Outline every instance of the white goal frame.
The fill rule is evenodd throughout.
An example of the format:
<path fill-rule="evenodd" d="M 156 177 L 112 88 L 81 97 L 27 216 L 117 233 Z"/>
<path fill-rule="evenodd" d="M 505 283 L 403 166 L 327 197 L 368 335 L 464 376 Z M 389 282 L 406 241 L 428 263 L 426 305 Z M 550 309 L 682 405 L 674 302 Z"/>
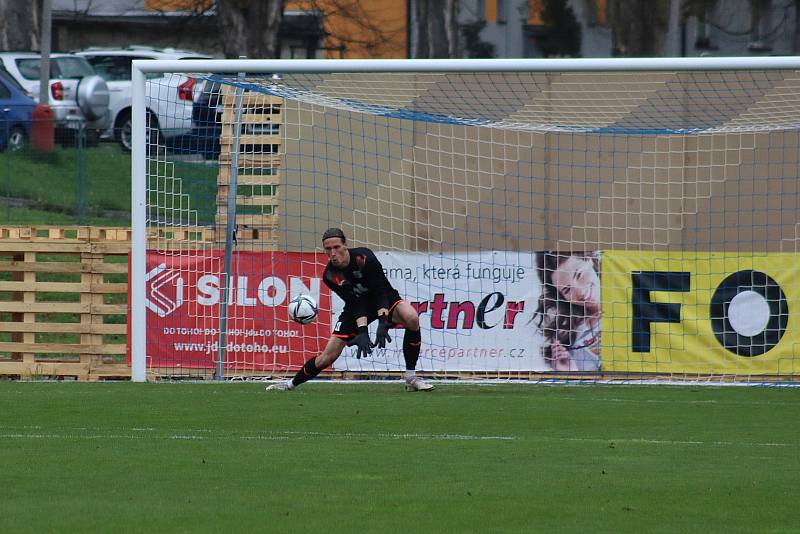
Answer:
<path fill-rule="evenodd" d="M 132 65 L 132 217 L 131 256 L 129 278 L 131 301 L 131 327 L 130 334 L 132 377 L 133 382 L 146 382 L 146 314 L 145 301 L 146 249 L 146 95 L 146 75 L 152 73 L 231 73 L 244 72 L 256 74 L 285 73 L 325 73 L 370 72 L 391 73 L 414 72 L 514 72 L 665 71 L 715 71 L 757 69 L 761 70 L 800 69 L 800 57 L 729 57 L 725 58 L 663 58 L 553 59 L 357 60 L 133 60 Z"/>

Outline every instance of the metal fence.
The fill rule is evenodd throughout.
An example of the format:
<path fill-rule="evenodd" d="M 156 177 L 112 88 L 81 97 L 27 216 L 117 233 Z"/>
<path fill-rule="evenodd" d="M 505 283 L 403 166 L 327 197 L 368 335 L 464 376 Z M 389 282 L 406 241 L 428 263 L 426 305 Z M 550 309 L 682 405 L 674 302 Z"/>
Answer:
<path fill-rule="evenodd" d="M 17 128 L 0 117 L 0 225 L 87 225 L 109 227 L 130 227 L 131 154 L 111 138 L 100 138 L 93 132 L 88 132 L 77 128 L 55 132 L 52 150 L 40 150 L 31 140 L 31 132 L 35 127 Z M 177 165 L 192 167 L 192 174 L 215 173 L 217 161 L 205 160 L 187 139 L 174 139 L 166 149 L 165 159 Z"/>
<path fill-rule="evenodd" d="M 51 224 L 70 225 L 99 224 L 114 226 L 129 226 L 130 196 L 130 156 L 114 143 L 103 141 L 79 128 L 56 131 L 51 149 L 35 149 L 30 136 L 36 125 L 31 125 L 31 130 L 15 128 L 8 122 L 0 123 L 0 224 Z"/>

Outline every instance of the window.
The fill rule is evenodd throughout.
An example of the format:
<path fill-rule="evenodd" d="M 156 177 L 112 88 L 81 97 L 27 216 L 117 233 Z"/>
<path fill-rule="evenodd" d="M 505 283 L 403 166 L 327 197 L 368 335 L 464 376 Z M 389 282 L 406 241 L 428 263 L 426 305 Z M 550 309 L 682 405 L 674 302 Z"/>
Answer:
<path fill-rule="evenodd" d="M 695 48 L 699 50 L 714 50 L 717 48 L 712 43 L 710 33 L 710 26 L 708 22 L 708 14 L 704 10 L 696 19 L 696 35 Z"/>
<path fill-rule="evenodd" d="M 28 94 L 28 92 L 5 68 L 5 67 L 0 64 L 0 75 L 5 81 L 7 85 L 13 86 L 17 88 L 20 92 L 24 94 Z"/>
<path fill-rule="evenodd" d="M 133 58 L 124 56 L 86 56 L 86 58 L 93 67 L 98 75 L 102 77 L 107 81 L 131 81 L 131 62 Z"/>
<path fill-rule="evenodd" d="M 5 84 L 5 79 L 3 78 L 0 82 L 0 99 L 6 100 L 11 98 L 11 93 L 7 86 Z"/>
<path fill-rule="evenodd" d="M 50 79 L 80 79 L 94 74 L 92 67 L 83 58 L 77 57 L 50 57 Z M 23 77 L 29 80 L 40 80 L 40 58 L 26 58 L 16 60 L 17 67 Z"/>
<path fill-rule="evenodd" d="M 155 59 L 157 58 L 146 56 L 112 55 L 86 55 L 85 58 L 92 66 L 98 75 L 102 77 L 107 81 L 131 81 L 132 77 L 131 72 L 133 60 L 146 59 Z M 146 73 L 146 79 L 160 78 L 164 75 L 160 73 Z"/>
<path fill-rule="evenodd" d="M 499 24 L 505 24 L 507 21 L 507 0 L 496 0 L 496 22 Z"/>
<path fill-rule="evenodd" d="M 752 0 L 751 5 L 751 12 L 752 28 L 751 41 L 748 45 L 749 50 L 757 52 L 767 52 L 772 50 L 770 43 L 772 37 L 771 20 L 772 4 L 771 0 Z"/>
<path fill-rule="evenodd" d="M 55 78 L 66 79 L 78 79 L 95 74 L 91 66 L 84 58 L 76 57 L 57 57 L 51 59 L 51 76 Z"/>
<path fill-rule="evenodd" d="M 40 80 L 40 70 L 39 59 L 30 58 L 32 59 L 20 59 L 16 60 L 16 65 L 21 75 L 28 80 Z"/>

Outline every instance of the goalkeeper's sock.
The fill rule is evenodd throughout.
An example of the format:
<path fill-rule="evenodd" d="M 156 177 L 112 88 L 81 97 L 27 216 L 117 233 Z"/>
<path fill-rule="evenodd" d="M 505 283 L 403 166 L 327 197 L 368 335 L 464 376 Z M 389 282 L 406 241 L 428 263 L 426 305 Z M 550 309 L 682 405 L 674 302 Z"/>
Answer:
<path fill-rule="evenodd" d="M 315 377 L 320 373 L 322 369 L 317 368 L 315 362 L 315 358 L 308 359 L 301 369 L 297 373 L 291 381 L 292 387 L 288 388 L 291 389 Z"/>
<path fill-rule="evenodd" d="M 410 330 L 406 330 L 403 342 L 403 353 L 407 370 L 414 371 L 419 357 L 421 346 L 421 334 L 419 330 L 414 331 Z"/>

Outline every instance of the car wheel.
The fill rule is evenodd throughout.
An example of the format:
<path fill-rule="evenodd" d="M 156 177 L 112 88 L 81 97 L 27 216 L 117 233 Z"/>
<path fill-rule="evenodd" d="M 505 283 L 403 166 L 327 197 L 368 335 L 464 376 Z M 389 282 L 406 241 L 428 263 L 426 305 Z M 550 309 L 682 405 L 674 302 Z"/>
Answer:
<path fill-rule="evenodd" d="M 124 152 L 130 152 L 132 148 L 132 124 L 131 113 L 128 111 L 124 111 L 117 120 L 115 125 L 114 132 L 115 138 Z"/>
<path fill-rule="evenodd" d="M 12 128 L 9 134 L 8 141 L 7 145 L 10 152 L 15 152 L 23 149 L 27 144 L 27 135 L 24 129 L 18 126 L 13 128 Z"/>
<path fill-rule="evenodd" d="M 123 151 L 128 152 L 132 151 L 132 119 L 130 111 L 126 111 L 121 114 L 117 120 L 114 130 L 115 137 Z M 148 147 L 155 145 L 163 145 L 163 139 L 159 129 L 157 118 L 152 113 L 148 113 L 147 118 L 148 122 L 150 137 L 148 141 Z"/>

